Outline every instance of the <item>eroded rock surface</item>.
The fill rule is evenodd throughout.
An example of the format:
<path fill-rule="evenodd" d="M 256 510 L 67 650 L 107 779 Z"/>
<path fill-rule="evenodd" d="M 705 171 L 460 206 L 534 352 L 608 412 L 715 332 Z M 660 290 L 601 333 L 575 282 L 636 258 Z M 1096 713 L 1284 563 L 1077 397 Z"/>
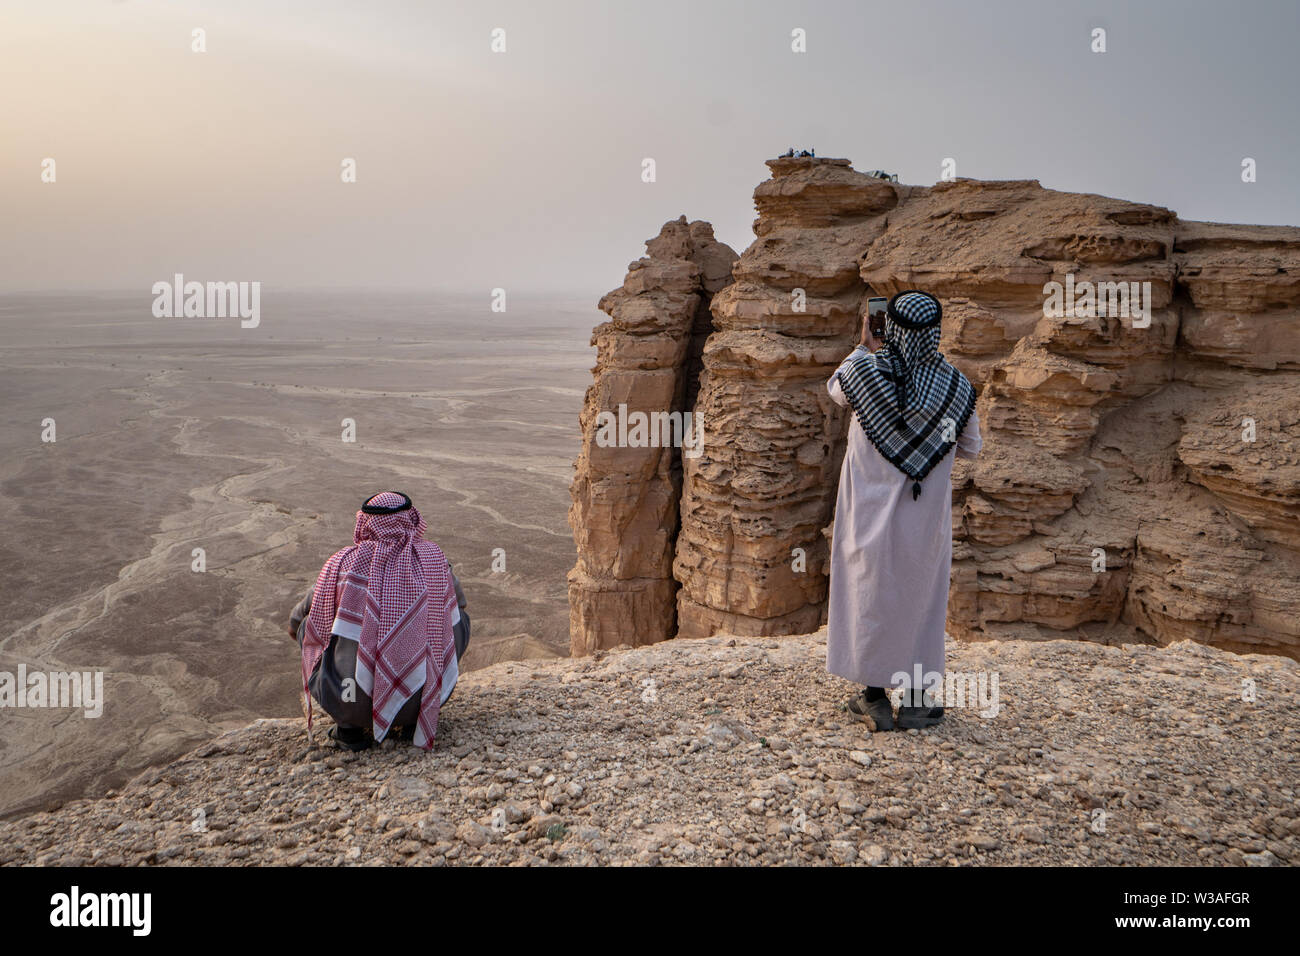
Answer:
<path fill-rule="evenodd" d="M 1238 651 L 1265 650 L 1300 657 L 1300 362 L 1300 229 L 1184 223 L 1168 210 L 1103 197 L 1052 192 L 1033 182 L 995 183 L 960 181 L 913 192 L 863 257 L 861 276 L 880 295 L 915 286 L 935 293 L 946 303 L 944 352 L 980 386 L 979 412 L 986 446 L 978 462 L 958 461 L 953 473 L 955 551 L 949 627 L 960 638 L 1100 636 L 1124 624 L 1133 638 L 1161 644 L 1188 638 Z M 1045 283 L 1139 283 L 1150 309 L 1146 315 L 1123 315 L 1109 299 L 1095 316 L 1045 316 Z"/>
<path fill-rule="evenodd" d="M 622 286 L 601 298 L 600 307 L 611 318 L 592 332 L 598 359 L 580 418 L 583 442 L 571 491 L 570 523 L 574 530 L 579 560 L 569 575 L 572 653 L 582 654 L 613 645 L 648 643 L 674 636 L 676 586 L 671 570 L 679 514 L 684 420 L 677 436 L 659 427 L 641 443 L 603 441 L 598 420 L 603 412 L 631 423 L 636 415 L 680 414 L 689 408 L 698 382 L 692 375 L 709 328 L 709 307 L 714 294 L 729 282 L 734 251 L 714 239 L 711 225 L 682 218 L 665 224 L 658 236 L 646 242 L 646 256 L 632 263 Z"/>
<path fill-rule="evenodd" d="M 773 177 L 755 189 L 756 240 L 733 265 L 734 280 L 712 296 L 713 328 L 703 346 L 698 395 L 686 404 L 706 423 L 703 454 L 686 460 L 679 492 L 668 460 L 644 496 L 624 495 L 594 522 L 572 512 L 581 555 L 599 533 L 612 551 L 592 563 L 637 562 L 637 603 L 610 620 L 639 616 L 641 641 L 719 633 L 763 635 L 805 632 L 824 622 L 829 533 L 848 417 L 825 396 L 824 381 L 856 340 L 863 298 L 920 287 L 945 304 L 943 351 L 976 383 L 984 447 L 981 458 L 954 465 L 954 563 L 948 628 L 959 638 L 1122 638 L 1162 644 L 1187 638 L 1239 651 L 1258 650 L 1300 657 L 1300 266 L 1300 228 L 1184 222 L 1164 207 L 1043 189 L 1036 181 L 951 181 L 923 189 L 864 176 L 841 159 L 788 158 L 769 161 Z M 575 653 L 620 640 L 579 600 L 572 618 Z M 1049 282 L 1094 290 L 1093 311 L 1061 309 L 1047 309 Z M 627 381 L 656 403 L 683 377 L 663 371 L 663 385 Z M 599 471 L 580 459 L 575 487 Z M 634 526 L 620 544 L 605 532 Z M 1137 292 L 1125 309 L 1120 291 Z"/>
<path fill-rule="evenodd" d="M 828 399 L 824 383 L 855 342 L 865 287 L 858 275 L 858 255 L 883 231 L 885 214 L 898 205 L 901 188 L 852 170 L 847 160 L 769 160 L 774 177 L 755 191 L 757 239 L 733 266 L 734 280 L 713 301 L 715 331 L 704 348 L 704 370 L 695 411 L 707 423 L 703 454 L 686 462 L 674 573 L 681 586 L 678 596 L 678 629 L 683 637 L 705 636 L 719 632 L 754 635 L 808 632 L 823 623 L 830 549 L 822 532 L 831 516 L 845 443 L 847 414 Z"/>

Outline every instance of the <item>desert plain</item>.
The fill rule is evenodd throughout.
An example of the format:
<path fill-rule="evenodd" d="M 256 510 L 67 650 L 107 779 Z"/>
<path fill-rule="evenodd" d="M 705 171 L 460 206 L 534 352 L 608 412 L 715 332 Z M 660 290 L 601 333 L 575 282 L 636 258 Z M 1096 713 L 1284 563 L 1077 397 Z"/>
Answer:
<path fill-rule="evenodd" d="M 412 293 L 304 292 L 265 289 L 257 328 L 243 328 L 238 318 L 155 318 L 147 292 L 9 295 L 0 298 L 0 448 L 0 576 L 5 581 L 0 671 L 103 671 L 105 704 L 98 719 L 72 708 L 0 709 L 0 816 L 107 789 L 218 734 L 260 718 L 300 714 L 297 647 L 284 629 L 287 614 L 332 552 L 351 543 L 355 511 L 366 496 L 390 488 L 410 494 L 465 587 L 474 631 L 464 667 L 568 654 L 567 571 L 574 562 L 567 489 L 579 441 L 577 416 L 589 377 L 593 298 L 514 296 L 504 313 L 492 311 L 490 299 Z"/>

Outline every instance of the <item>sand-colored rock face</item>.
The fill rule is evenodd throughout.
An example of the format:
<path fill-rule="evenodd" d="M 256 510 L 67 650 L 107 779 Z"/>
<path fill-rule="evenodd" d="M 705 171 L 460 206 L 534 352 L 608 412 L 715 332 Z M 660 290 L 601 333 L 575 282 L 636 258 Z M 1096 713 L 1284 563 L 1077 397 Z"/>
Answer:
<path fill-rule="evenodd" d="M 1033 183 L 957 182 L 914 191 L 862 258 L 861 278 L 881 294 L 917 286 L 937 294 L 947 306 L 944 350 L 980 387 L 980 412 L 986 445 L 981 459 L 954 468 L 954 572 L 948 627 L 959 637 L 1053 636 L 1061 632 L 1100 637 L 1122 624 L 1159 644 L 1189 638 L 1235 650 L 1266 650 L 1300 657 L 1300 361 L 1300 229 L 1183 223 L 1168 210 L 1099 197 L 1051 192 Z M 1045 282 L 1150 283 L 1150 326 L 1131 316 L 1057 317 L 1044 315 L 1044 284 Z"/>
<path fill-rule="evenodd" d="M 733 266 L 734 281 L 712 297 L 713 330 L 703 348 L 699 393 L 691 406 L 706 424 L 703 453 L 686 461 L 677 512 L 671 472 L 590 523 L 573 511 L 580 555 L 606 533 L 592 553 L 602 567 L 641 561 L 638 613 L 654 614 L 674 594 L 678 611 L 642 620 L 641 635 L 776 634 L 813 630 L 825 616 L 827 546 L 847 418 L 825 395 L 824 382 L 855 341 L 863 297 L 918 287 L 939 296 L 945 307 L 943 350 L 976 383 L 985 445 L 980 460 L 954 466 L 954 563 L 948 628 L 964 639 L 1080 637 L 1165 643 L 1188 638 L 1236 651 L 1300 652 L 1300 229 L 1183 222 L 1167 209 L 1096 196 L 1049 191 L 1033 181 L 940 183 L 930 188 L 902 186 L 858 174 L 845 160 L 782 159 L 769 162 L 773 177 L 755 190 L 757 239 Z M 608 642 L 591 604 L 574 603 L 573 648 L 579 652 Z M 1094 312 L 1049 309 L 1048 282 L 1099 292 Z M 646 401 L 659 401 L 681 378 L 659 364 L 665 382 L 630 381 Z M 636 533 L 613 543 L 607 529 L 627 527 L 635 514 Z M 1119 282 L 1139 296 L 1122 309 Z M 592 466 L 580 459 L 576 490 Z M 672 552 L 672 581 L 660 572 Z"/>
<path fill-rule="evenodd" d="M 681 636 L 789 634 L 816 629 L 823 619 L 827 585 L 828 544 L 822 532 L 832 512 L 846 432 L 846 414 L 828 398 L 824 383 L 853 344 L 865 288 L 858 275 L 858 255 L 883 229 L 883 215 L 899 204 L 899 186 L 853 171 L 846 160 L 782 160 L 768 162 L 774 176 L 755 191 L 757 239 L 734 265 L 735 282 L 713 299 L 715 332 L 704 349 L 704 368 L 696 410 L 707 426 L 704 453 L 686 462 L 674 574 L 678 582 L 678 625 Z"/>
<path fill-rule="evenodd" d="M 601 298 L 600 307 L 612 319 L 594 329 L 592 343 L 597 349 L 597 364 L 580 419 L 584 438 L 573 485 L 570 515 L 579 557 L 569 576 L 572 652 L 577 655 L 620 644 L 652 643 L 675 635 L 675 585 L 671 570 L 678 521 L 682 458 L 681 435 L 656 429 L 654 441 L 606 443 L 601 437 L 599 415 L 609 413 L 635 425 L 634 414 L 682 413 L 693 399 L 697 383 L 691 377 L 710 329 L 709 306 L 714 294 L 730 281 L 735 252 L 714 239 L 711 225 L 682 218 L 665 224 L 658 236 L 646 242 L 647 255 L 632 263 L 622 286 Z"/>

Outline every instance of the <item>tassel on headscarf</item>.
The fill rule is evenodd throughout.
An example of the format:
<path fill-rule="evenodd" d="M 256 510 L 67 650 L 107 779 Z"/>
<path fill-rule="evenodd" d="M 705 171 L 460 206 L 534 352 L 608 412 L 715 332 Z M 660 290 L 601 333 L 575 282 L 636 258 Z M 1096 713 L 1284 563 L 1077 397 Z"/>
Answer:
<path fill-rule="evenodd" d="M 921 491 L 921 487 L 920 483 L 914 481 L 912 487 L 913 500 L 916 500 L 919 495 Z"/>

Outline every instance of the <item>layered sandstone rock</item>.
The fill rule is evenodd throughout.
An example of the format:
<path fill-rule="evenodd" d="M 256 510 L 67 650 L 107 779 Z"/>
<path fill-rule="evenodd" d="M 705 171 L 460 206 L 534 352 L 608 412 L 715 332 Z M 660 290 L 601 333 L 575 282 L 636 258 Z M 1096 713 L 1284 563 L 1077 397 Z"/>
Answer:
<path fill-rule="evenodd" d="M 954 565 L 949 627 L 965 638 L 1074 635 L 1167 643 L 1188 638 L 1236 650 L 1268 650 L 1300 657 L 1300 416 L 1296 409 L 1300 339 L 1300 229 L 1183 223 L 1169 210 L 1100 197 L 1052 192 L 1033 182 L 991 183 L 960 181 L 912 191 L 884 234 L 864 252 L 861 276 L 878 294 L 923 287 L 947 302 L 944 351 L 978 384 L 985 446 L 980 459 L 954 468 Z M 1137 283 L 1146 308 L 1123 314 L 1110 299 L 1092 315 L 1045 315 L 1045 284 Z"/>
<path fill-rule="evenodd" d="M 706 424 L 703 455 L 687 461 L 680 496 L 680 534 L 671 502 L 639 514 L 663 515 L 653 557 L 656 608 L 675 591 L 677 609 L 644 622 L 654 636 L 795 633 L 818 626 L 824 615 L 828 529 L 848 418 L 825 396 L 825 380 L 852 346 L 864 297 L 920 287 L 945 302 L 943 350 L 977 386 L 984 450 L 979 460 L 954 466 L 954 563 L 948 627 L 964 639 L 1070 637 L 1165 643 L 1188 638 L 1238 651 L 1262 650 L 1300 657 L 1300 259 L 1300 229 L 1184 222 L 1168 209 L 1096 196 L 1050 191 L 1033 181 L 941 183 L 929 188 L 901 186 L 856 173 L 845 160 L 789 158 L 769 162 L 773 177 L 756 189 L 756 239 L 734 266 L 734 282 L 715 295 L 695 410 Z M 600 645 L 599 621 L 574 613 L 574 648 Z M 628 511 L 616 504 L 600 528 L 617 527 Z M 1061 284 L 1061 309 L 1046 308 L 1052 282 Z M 660 573 L 673 546 L 676 586 Z M 676 487 L 670 474 L 654 486 L 670 499 Z M 575 521 L 580 550 L 590 529 Z"/>
<path fill-rule="evenodd" d="M 709 223 L 687 222 L 684 216 L 664 225 L 658 236 L 646 242 L 646 256 L 632 263 L 622 286 L 603 297 L 599 306 L 611 319 L 594 330 L 597 363 L 580 418 L 584 439 L 571 492 L 570 523 L 574 529 L 579 561 L 569 575 L 572 653 L 582 654 L 613 645 L 650 643 L 675 635 L 675 585 L 671 570 L 679 507 L 682 447 L 663 441 L 661 430 L 641 441 L 606 443 L 599 429 L 602 412 L 634 423 L 636 414 L 683 413 L 696 390 L 690 371 L 693 353 L 697 361 L 709 328 L 709 306 L 714 294 L 729 282 L 735 251 L 715 240 Z"/>
<path fill-rule="evenodd" d="M 847 421 L 844 411 L 830 401 L 824 383 L 855 341 L 864 288 L 858 276 L 858 254 L 884 230 L 884 215 L 899 204 L 900 187 L 853 170 L 845 159 L 779 159 L 768 162 L 773 175 L 755 191 L 757 239 L 733 266 L 735 281 L 713 300 L 714 332 L 704 350 L 704 368 L 695 412 L 705 422 L 706 438 L 702 455 L 686 462 L 674 575 L 678 581 L 678 626 L 681 636 L 703 636 L 719 632 L 749 635 L 792 633 L 816 629 L 823 619 L 827 583 L 828 546 L 822 532 L 832 513 Z"/>

